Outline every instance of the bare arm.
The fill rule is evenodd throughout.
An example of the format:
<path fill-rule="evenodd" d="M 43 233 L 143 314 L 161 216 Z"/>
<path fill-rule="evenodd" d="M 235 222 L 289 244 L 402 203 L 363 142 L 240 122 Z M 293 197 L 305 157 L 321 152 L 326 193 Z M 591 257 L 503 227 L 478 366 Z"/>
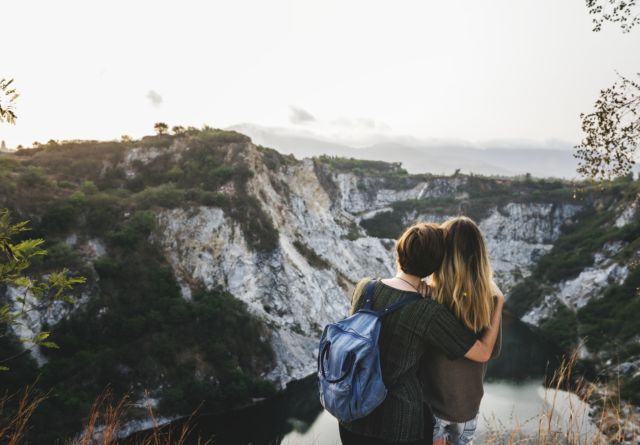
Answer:
<path fill-rule="evenodd" d="M 492 316 L 491 325 L 467 352 L 464 356 L 472 361 L 481 362 L 486 362 L 491 358 L 496 340 L 500 331 L 501 319 L 502 311 L 504 303 L 504 296 L 498 287 L 493 283 L 493 291 L 497 301 Z"/>

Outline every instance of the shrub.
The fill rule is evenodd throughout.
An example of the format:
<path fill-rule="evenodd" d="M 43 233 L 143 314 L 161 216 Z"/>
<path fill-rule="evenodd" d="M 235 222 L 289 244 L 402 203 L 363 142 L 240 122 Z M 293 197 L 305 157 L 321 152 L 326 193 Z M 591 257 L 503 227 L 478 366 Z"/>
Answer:
<path fill-rule="evenodd" d="M 581 334 L 587 337 L 587 343 L 589 348 L 599 351 L 607 348 L 611 352 L 624 347 L 628 341 L 640 332 L 640 318 L 636 315 L 640 313 L 640 299 L 637 292 L 640 287 L 640 268 L 633 269 L 622 285 L 613 285 L 606 290 L 602 298 L 590 300 L 587 304 L 578 311 L 578 318 L 581 324 Z"/>
<path fill-rule="evenodd" d="M 86 202 L 82 208 L 85 215 L 85 226 L 89 233 L 95 235 L 102 235 L 118 225 L 122 217 L 122 208 L 124 204 L 118 197 L 102 192 L 84 198 Z"/>
<path fill-rule="evenodd" d="M 306 258 L 309 264 L 313 267 L 317 269 L 330 269 L 330 264 L 326 260 L 321 257 L 312 249 L 308 245 L 296 239 L 293 243 L 294 246 L 299 253 Z"/>
<path fill-rule="evenodd" d="M 632 403 L 636 405 L 640 405 L 640 376 L 635 376 L 625 380 L 621 386 L 620 394 L 622 398 L 628 400 Z"/>
<path fill-rule="evenodd" d="M 147 147 L 166 148 L 170 147 L 174 140 L 176 136 L 171 135 L 167 134 L 160 134 L 154 135 L 144 136 L 138 143 L 143 147 Z"/>
<path fill-rule="evenodd" d="M 210 145 L 225 145 L 235 143 L 246 143 L 251 141 L 251 139 L 245 135 L 234 131 L 230 131 L 212 128 L 208 126 L 204 126 L 202 130 L 196 135 L 196 138 L 205 144 Z"/>
<path fill-rule="evenodd" d="M 564 227 L 562 235 L 558 239 L 549 253 L 541 258 L 537 265 L 534 274 L 538 277 L 553 282 L 557 282 L 575 277 L 585 268 L 593 265 L 593 255 L 606 241 L 615 237 L 615 231 L 608 230 L 607 225 L 612 216 L 610 212 L 598 212 L 588 208 L 579 217 L 579 223 Z"/>
<path fill-rule="evenodd" d="M 98 189 L 93 181 L 89 180 L 85 180 L 81 185 L 80 189 L 83 193 L 87 195 L 91 195 L 97 193 Z"/>
<path fill-rule="evenodd" d="M 133 196 L 134 201 L 143 209 L 147 209 L 155 206 L 167 208 L 173 208 L 178 207 L 184 203 L 185 199 L 185 191 L 176 187 L 173 183 L 169 183 L 153 187 L 148 187 Z"/>
<path fill-rule="evenodd" d="M 147 238 L 156 226 L 156 218 L 154 213 L 150 211 L 136 211 L 126 223 L 116 229 L 109 232 L 108 237 L 109 241 L 121 247 L 128 249 L 132 249 L 136 247 L 137 243 Z"/>
<path fill-rule="evenodd" d="M 255 197 L 243 194 L 241 196 L 231 202 L 230 214 L 233 219 L 238 222 L 243 232 L 245 240 L 250 247 L 262 252 L 268 252 L 273 250 L 278 246 L 279 234 L 270 217 L 262 208 L 260 203 Z"/>
<path fill-rule="evenodd" d="M 396 239 L 401 235 L 405 227 L 403 220 L 403 215 L 395 211 L 378 212 L 373 218 L 361 220 L 360 225 L 366 230 L 368 235 L 380 238 L 389 238 Z"/>
<path fill-rule="evenodd" d="M 320 162 L 330 166 L 333 169 L 339 171 L 344 171 L 358 174 L 395 173 L 407 174 L 406 170 L 404 170 L 399 162 L 392 163 L 381 161 L 376 161 L 338 157 L 334 156 L 322 155 L 317 158 Z"/>
<path fill-rule="evenodd" d="M 295 164 L 297 162 L 296 158 L 292 155 L 284 155 L 274 149 L 265 147 L 258 145 L 256 149 L 261 152 L 263 161 L 268 168 L 273 171 L 277 171 L 281 169 L 282 166 L 291 165 Z"/>
<path fill-rule="evenodd" d="M 49 270 L 66 268 L 76 270 L 80 270 L 85 268 L 85 265 L 79 252 L 62 241 L 60 242 L 52 242 L 46 244 L 47 255 L 33 262 L 34 270 Z"/>
<path fill-rule="evenodd" d="M 562 303 L 558 303 L 551 317 L 543 321 L 540 325 L 541 331 L 545 337 L 568 352 L 572 350 L 575 346 L 578 334 L 577 329 L 577 322 L 575 314 Z"/>
<path fill-rule="evenodd" d="M 365 228 L 370 236 L 395 239 L 400 236 L 407 226 L 413 223 L 413 221 L 407 221 L 406 216 L 411 213 L 418 214 L 457 214 L 459 209 L 459 202 L 454 198 L 430 198 L 430 199 L 398 201 L 391 204 L 393 211 L 388 211 L 380 212 L 371 218 L 361 221 L 360 225 Z"/>
<path fill-rule="evenodd" d="M 67 141 L 54 145 L 48 145 L 41 149 L 29 151 L 32 156 L 32 161 L 38 166 L 43 168 L 64 180 L 78 182 L 85 180 L 91 180 L 96 181 L 101 175 L 105 165 L 114 165 L 122 161 L 127 148 L 125 144 L 111 141 L 107 142 L 89 141 Z"/>
<path fill-rule="evenodd" d="M 516 316 L 521 317 L 532 307 L 541 301 L 544 293 L 539 281 L 531 277 L 527 277 L 511 289 L 506 303 Z"/>
<path fill-rule="evenodd" d="M 54 202 L 44 213 L 41 222 L 37 228 L 44 234 L 56 235 L 65 233 L 76 226 L 77 209 L 70 202 Z"/>
<path fill-rule="evenodd" d="M 29 166 L 22 173 L 19 178 L 21 188 L 22 187 L 30 188 L 39 187 L 43 187 L 48 185 L 49 181 L 44 171 L 41 167 Z"/>

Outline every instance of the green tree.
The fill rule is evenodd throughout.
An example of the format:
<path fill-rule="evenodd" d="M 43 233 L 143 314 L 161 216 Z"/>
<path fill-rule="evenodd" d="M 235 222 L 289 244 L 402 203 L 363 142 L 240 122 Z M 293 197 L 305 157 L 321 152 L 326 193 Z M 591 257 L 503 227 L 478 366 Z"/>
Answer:
<path fill-rule="evenodd" d="M 184 134 L 186 130 L 185 129 L 183 126 L 173 126 L 172 128 L 172 132 L 176 135 L 180 135 Z"/>
<path fill-rule="evenodd" d="M 86 283 L 85 277 L 70 277 L 66 268 L 61 271 L 49 273 L 44 281 L 33 279 L 27 276 L 27 270 L 35 257 L 47 255 L 47 251 L 41 247 L 45 240 L 40 239 L 14 240 L 29 229 L 27 220 L 12 225 L 10 218 L 10 212 L 4 208 L 0 212 L 0 290 L 6 286 L 14 286 L 21 292 L 11 303 L 0 299 L 0 336 L 8 335 L 10 327 L 15 328 L 22 324 L 27 313 L 37 309 L 42 304 L 51 304 L 56 301 L 73 302 L 73 297 L 67 294 L 77 284 Z M 18 97 L 16 90 L 9 88 L 13 80 L 0 79 L 0 123 L 5 122 L 14 124 L 17 117 L 13 110 L 13 104 Z M 28 346 L 20 354 L 4 357 L 0 351 L 0 371 L 8 370 L 7 363 L 35 347 L 57 348 L 56 344 L 48 339 L 50 331 L 35 332 L 32 337 L 18 339 Z M 3 96 L 7 104 L 2 102 Z"/>
<path fill-rule="evenodd" d="M 158 135 L 162 135 L 166 134 L 168 130 L 168 126 L 166 123 L 162 122 L 158 122 L 154 124 L 154 128 Z"/>
<path fill-rule="evenodd" d="M 580 144 L 576 146 L 574 156 L 579 160 L 578 173 L 593 179 L 611 179 L 629 174 L 635 162 L 634 157 L 640 145 L 640 72 L 637 78 L 630 78 L 619 75 L 619 80 L 609 87 L 601 90 L 592 112 L 580 114 L 581 126 L 585 136 Z M 586 0 L 589 13 L 593 15 L 594 31 L 599 32 L 605 22 L 617 24 L 624 33 L 628 33 L 636 25 L 640 24 L 640 4 L 634 0 Z"/>
<path fill-rule="evenodd" d="M 2 78 L 0 81 L 0 123 L 7 122 L 5 123 L 14 124 L 17 117 L 14 111 L 15 103 L 19 95 L 14 88 L 11 88 L 11 84 L 13 83 L 14 79 L 6 79 Z"/>
<path fill-rule="evenodd" d="M 43 281 L 28 277 L 27 272 L 32 260 L 37 257 L 47 255 L 47 251 L 42 248 L 43 239 L 26 239 L 19 241 L 14 241 L 24 232 L 28 231 L 28 220 L 12 224 L 10 220 L 10 213 L 7 209 L 0 211 L 0 287 L 11 286 L 17 289 L 19 293 L 12 301 L 6 301 L 0 305 L 0 336 L 7 336 L 10 328 L 17 328 L 25 322 L 25 316 L 30 312 L 36 310 L 42 305 L 47 305 L 57 301 L 73 303 L 74 299 L 68 292 L 72 290 L 75 285 L 85 283 L 86 279 L 82 277 L 71 277 L 67 268 L 61 271 L 49 273 Z M 26 347 L 21 353 L 11 356 L 3 356 L 0 352 L 0 371 L 6 371 L 9 362 L 33 348 L 39 346 L 50 348 L 57 348 L 56 344 L 49 340 L 49 331 L 41 331 L 28 338 L 20 338 Z"/>
<path fill-rule="evenodd" d="M 594 112 L 580 114 L 582 129 L 585 135 L 581 143 L 575 147 L 577 151 L 574 155 L 579 161 L 578 173 L 594 179 L 608 179 L 627 175 L 631 170 L 635 162 L 634 156 L 640 144 L 640 73 L 637 81 L 621 76 L 619 80 L 611 86 L 600 91 L 600 97 L 595 101 Z"/>
<path fill-rule="evenodd" d="M 609 22 L 618 24 L 624 33 L 628 32 L 636 25 L 640 24 L 640 13 L 638 9 L 638 4 L 636 0 L 585 0 L 590 14 L 593 14 L 594 31 L 599 32 L 602 28 L 603 22 Z"/>

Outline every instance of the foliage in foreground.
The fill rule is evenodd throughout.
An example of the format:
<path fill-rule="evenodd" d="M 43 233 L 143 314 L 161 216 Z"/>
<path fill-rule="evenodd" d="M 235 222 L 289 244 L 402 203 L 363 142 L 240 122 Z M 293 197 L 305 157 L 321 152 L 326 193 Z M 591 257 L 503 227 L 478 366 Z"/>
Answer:
<path fill-rule="evenodd" d="M 72 304 L 75 300 L 69 293 L 75 285 L 86 283 L 86 277 L 69 277 L 69 270 L 65 268 L 61 271 L 49 271 L 45 280 L 32 279 L 26 274 L 32 263 L 37 257 L 46 256 L 48 252 L 42 248 L 44 239 L 24 239 L 20 241 L 15 240 L 24 233 L 29 231 L 28 220 L 12 224 L 9 210 L 0 210 L 0 287 L 11 285 L 20 291 L 13 302 L 0 300 L 0 339 L 9 336 L 11 331 L 18 331 L 26 323 L 25 319 L 30 312 L 38 310 L 44 305 L 48 306 L 58 303 Z M 57 344 L 50 339 L 50 332 L 46 330 L 34 332 L 29 336 L 18 338 L 26 348 L 16 353 L 8 352 L 6 348 L 0 355 L 0 371 L 9 371 L 11 362 L 31 349 L 40 347 L 49 348 L 58 348 Z"/>
<path fill-rule="evenodd" d="M 586 177 L 602 180 L 607 180 L 629 174 L 635 163 L 635 156 L 640 145 L 640 73 L 636 79 L 620 76 L 619 80 L 609 87 L 602 90 L 594 105 L 594 112 L 580 114 L 582 130 L 585 135 L 582 141 L 576 148 L 575 156 L 579 161 L 578 172 Z M 640 21 L 640 15 L 634 19 Z"/>
<path fill-rule="evenodd" d="M 50 443 L 77 433 L 95 398 L 109 385 L 117 398 L 127 394 L 139 399 L 146 388 L 159 400 L 159 414 L 189 413 L 206 399 L 205 409 L 213 412 L 246 403 L 251 398 L 273 395 L 274 386 L 260 377 L 274 364 L 268 331 L 264 324 L 248 313 L 246 305 L 220 289 L 206 290 L 193 287 L 193 300 L 185 301 L 169 265 L 151 239 L 155 228 L 157 212 L 167 208 L 212 205 L 224 208 L 250 236 L 249 244 L 257 250 L 268 251 L 277 244 L 277 231 L 246 186 L 251 174 L 244 159 L 247 137 L 236 133 L 207 128 L 182 130 L 179 136 L 163 134 L 138 141 L 108 142 L 75 141 L 40 145 L 36 148 L 0 157 L 0 193 L 0 203 L 12 208 L 20 219 L 32 219 L 34 239 L 46 238 L 49 255 L 36 255 L 29 269 L 32 281 L 62 266 L 89 277 L 90 298 L 83 302 L 42 341 L 55 342 L 61 349 L 39 351 L 48 361 L 40 370 L 13 336 L 0 337 L 0 352 L 16 356 L 10 371 L 3 374 L 3 387 L 16 392 L 41 374 L 35 393 L 48 395 L 30 419 L 32 427 L 26 436 L 34 443 Z M 128 177 L 122 162 L 135 143 L 141 153 L 158 151 L 152 162 L 130 164 L 135 174 Z M 175 160 L 168 146 L 188 144 L 191 148 Z M 87 255 L 88 243 L 100 242 L 105 251 L 99 255 Z M 226 186 L 231 193 L 220 192 Z M 270 160 L 280 161 L 271 153 Z"/>
<path fill-rule="evenodd" d="M 125 416 L 127 411 L 138 408 L 125 396 L 116 402 L 111 391 L 107 390 L 96 398 L 83 425 L 81 432 L 74 438 L 63 443 L 70 445 L 112 445 L 120 439 L 119 433 L 125 422 Z M 27 432 L 32 425 L 32 417 L 48 396 L 34 393 L 33 387 L 27 386 L 21 391 L 10 396 L 6 395 L 0 399 L 0 443 L 10 445 L 20 445 L 29 443 Z M 152 420 L 153 427 L 149 435 L 133 442 L 129 445 L 184 445 L 191 431 L 190 419 L 177 431 L 168 428 L 164 428 L 160 425 L 152 408 L 149 405 L 146 409 L 147 417 Z M 197 444 L 207 445 L 212 442 L 198 439 Z M 62 443 L 61 437 L 53 439 L 56 443 Z"/>
<path fill-rule="evenodd" d="M 483 439 L 484 444 L 516 445 L 595 445 L 636 443 L 640 429 L 640 417 L 621 401 L 619 395 L 620 388 L 616 385 L 595 385 L 574 374 L 577 356 L 573 354 L 570 358 L 566 359 L 549 380 L 544 395 L 545 407 L 533 419 L 521 419 L 525 422 L 536 426 L 534 433 L 526 433 L 522 423 L 508 429 L 497 420 L 487 420 L 490 429 Z M 115 398 L 112 392 L 107 390 L 96 398 L 83 422 L 78 435 L 66 443 L 72 445 L 113 445 L 119 431 L 125 424 L 128 411 L 141 409 L 127 397 Z M 5 396 L 0 399 L 0 444 L 22 445 L 28 443 L 24 432 L 34 427 L 32 417 L 41 407 L 47 396 L 35 393 L 32 387 L 27 387 L 11 396 Z M 154 426 L 147 434 L 134 436 L 134 440 L 128 439 L 128 445 L 181 445 L 193 442 L 192 420 L 195 413 L 177 430 L 161 426 L 158 421 L 157 414 L 150 406 L 146 406 L 144 416 L 152 421 Z M 60 443 L 60 436 L 46 443 Z M 201 440 L 202 444 L 209 443 Z"/>
<path fill-rule="evenodd" d="M 0 123 L 5 122 L 11 124 L 15 124 L 17 117 L 14 110 L 16 101 L 19 96 L 15 88 L 10 87 L 15 79 L 8 79 L 2 78 L 0 81 Z"/>
<path fill-rule="evenodd" d="M 508 431 L 497 419 L 489 420 L 489 432 L 482 443 L 493 445 L 593 445 L 618 444 L 635 444 L 640 437 L 640 416 L 627 404 L 621 401 L 619 385 L 615 383 L 608 385 L 591 383 L 582 376 L 574 373 L 577 363 L 577 351 L 567 357 L 548 380 L 544 395 L 545 408 L 532 419 L 520 419 L 538 426 L 534 434 L 525 433 L 521 423 Z"/>

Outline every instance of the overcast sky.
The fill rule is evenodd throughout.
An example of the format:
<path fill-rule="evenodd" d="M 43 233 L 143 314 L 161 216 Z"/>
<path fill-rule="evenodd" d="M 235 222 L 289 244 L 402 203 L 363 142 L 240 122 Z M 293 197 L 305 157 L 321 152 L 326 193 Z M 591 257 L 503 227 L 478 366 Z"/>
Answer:
<path fill-rule="evenodd" d="M 153 122 L 221 127 L 248 122 L 262 125 L 305 129 L 355 143 L 366 133 L 409 135 L 424 138 L 451 138 L 477 142 L 495 139 L 562 140 L 573 144 L 580 138 L 579 112 L 590 110 L 599 90 L 616 80 L 616 70 L 628 76 L 640 71 L 640 29 L 625 35 L 612 25 L 595 34 L 583 0 L 500 0 L 412 1 L 338 0 L 118 1 L 20 1 L 2 2 L 2 51 L 0 77 L 13 77 L 20 93 L 17 125 L 0 125 L 0 137 L 10 146 L 54 139 L 114 139 L 125 133 L 137 137 L 152 133 Z"/>

